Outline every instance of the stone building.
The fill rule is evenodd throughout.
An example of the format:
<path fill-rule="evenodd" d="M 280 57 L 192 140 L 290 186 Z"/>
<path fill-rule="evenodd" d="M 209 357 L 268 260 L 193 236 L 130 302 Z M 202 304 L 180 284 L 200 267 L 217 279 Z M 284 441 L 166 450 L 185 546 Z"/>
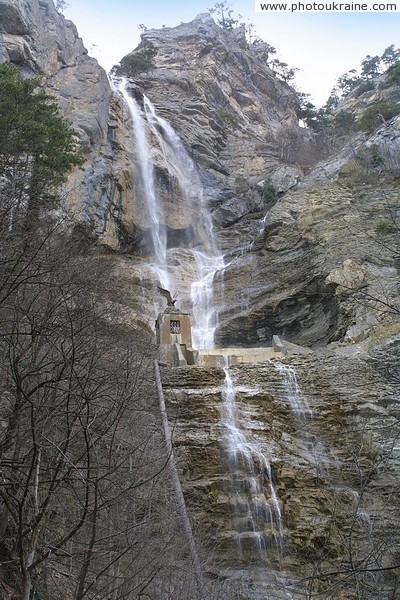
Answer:
<path fill-rule="evenodd" d="M 169 305 L 164 312 L 159 314 L 156 323 L 156 328 L 157 344 L 159 348 L 159 358 L 161 362 L 174 366 L 194 365 L 197 361 L 197 352 L 193 350 L 192 344 L 190 314 L 184 313 L 179 309 Z"/>

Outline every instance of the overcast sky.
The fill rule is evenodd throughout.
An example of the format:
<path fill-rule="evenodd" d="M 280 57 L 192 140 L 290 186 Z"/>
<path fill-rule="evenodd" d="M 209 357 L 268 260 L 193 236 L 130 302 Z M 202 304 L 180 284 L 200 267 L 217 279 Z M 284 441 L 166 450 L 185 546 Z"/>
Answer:
<path fill-rule="evenodd" d="M 301 91 L 310 93 L 315 104 L 320 105 L 325 103 L 337 78 L 351 68 L 358 68 L 365 55 L 381 55 L 384 49 L 391 44 L 400 47 L 400 12 L 392 13 L 254 13 L 254 0 L 235 0 L 231 2 L 235 13 L 239 13 L 255 25 L 256 34 L 277 48 L 279 59 L 301 69 L 296 80 Z M 197 14 L 205 12 L 216 3 L 212 0 L 67 0 L 68 6 L 64 14 L 75 23 L 87 49 L 107 71 L 125 55 L 136 47 L 140 40 L 139 23 L 151 28 L 159 28 L 163 25 L 170 27 L 192 20 Z"/>

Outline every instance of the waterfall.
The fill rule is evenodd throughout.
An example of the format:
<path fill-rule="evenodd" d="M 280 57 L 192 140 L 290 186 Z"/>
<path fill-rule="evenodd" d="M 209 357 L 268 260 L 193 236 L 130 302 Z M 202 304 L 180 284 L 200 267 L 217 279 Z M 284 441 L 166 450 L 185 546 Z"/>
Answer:
<path fill-rule="evenodd" d="M 218 322 L 218 308 L 215 302 L 214 287 L 215 283 L 218 278 L 218 272 L 224 269 L 224 260 L 222 255 L 218 254 L 212 255 L 208 255 L 200 251 L 195 250 L 194 253 L 197 265 L 198 279 L 191 284 L 191 297 L 194 322 L 192 329 L 193 346 L 197 349 L 214 348 L 214 335 Z M 222 289 L 220 286 L 220 296 L 222 296 Z"/>
<path fill-rule="evenodd" d="M 190 295 L 186 303 L 193 316 L 192 333 L 193 347 L 199 349 L 214 346 L 214 334 L 218 321 L 218 313 L 214 297 L 214 282 L 216 273 L 224 268 L 224 259 L 218 248 L 210 214 L 205 202 L 200 178 L 196 168 L 179 137 L 168 122 L 158 114 L 150 100 L 143 95 L 143 111 L 127 91 L 127 80 L 123 79 L 118 87 L 124 98 L 130 111 L 138 155 L 139 175 L 143 197 L 151 227 L 151 235 L 155 258 L 153 264 L 149 265 L 163 287 L 179 293 L 179 281 L 173 272 L 176 261 L 176 249 L 167 247 L 166 226 L 164 222 L 162 200 L 158 196 L 155 184 L 155 176 L 148 137 L 152 135 L 161 153 L 163 166 L 168 172 L 171 179 L 177 182 L 183 202 L 182 209 L 185 220 L 191 223 L 192 235 L 188 243 L 190 252 L 186 256 L 190 268 L 184 270 L 184 283 L 189 285 Z M 183 255 L 181 251 L 180 261 Z"/>
<path fill-rule="evenodd" d="M 191 283 L 191 305 L 194 321 L 192 329 L 193 346 L 198 349 L 214 347 L 214 334 L 217 324 L 217 312 L 214 300 L 213 287 L 215 274 L 224 267 L 224 260 L 222 255 L 218 250 L 214 233 L 211 217 L 203 197 L 203 190 L 198 173 L 192 160 L 186 151 L 179 137 L 168 122 L 157 114 L 154 107 L 148 98 L 144 95 L 144 105 L 148 123 L 151 130 L 157 139 L 166 164 L 171 175 L 177 179 L 185 204 L 186 214 L 191 215 L 193 226 L 193 244 L 192 253 L 195 259 L 197 279 Z"/>
<path fill-rule="evenodd" d="M 302 392 L 299 385 L 295 368 L 291 366 L 281 363 L 274 363 L 274 367 L 278 370 L 281 375 L 284 393 L 284 399 L 289 405 L 294 416 L 298 421 L 300 435 L 307 448 L 307 458 L 310 463 L 314 465 L 317 476 L 332 470 L 339 473 L 340 467 L 340 463 L 332 448 L 328 448 L 320 438 L 316 436 L 313 430 L 313 421 L 317 416 L 310 408 L 307 401 Z"/>
<path fill-rule="evenodd" d="M 157 140 L 163 156 L 165 164 L 171 176 L 177 180 L 180 189 L 184 200 L 184 205 L 185 214 L 191 217 L 195 216 L 193 223 L 194 228 L 201 228 L 204 215 L 200 214 L 203 208 L 202 201 L 202 189 L 198 175 L 193 162 L 187 153 L 179 137 L 168 122 L 160 116 L 156 114 L 155 108 L 148 98 L 144 94 L 143 99 L 144 109 L 148 125 Z M 198 209 L 192 214 L 193 209 Z"/>
<path fill-rule="evenodd" d="M 280 552 L 282 548 L 283 532 L 280 506 L 275 489 L 272 469 L 268 458 L 261 450 L 257 443 L 249 440 L 245 432 L 246 426 L 236 402 L 237 389 L 233 382 L 227 361 L 224 367 L 225 380 L 222 392 L 223 408 L 222 424 L 225 430 L 226 457 L 229 479 L 227 492 L 231 508 L 237 522 L 237 541 L 240 552 L 251 547 L 251 552 L 256 552 L 257 558 L 261 563 L 267 559 L 267 551 L 273 544 Z"/>
<path fill-rule="evenodd" d="M 286 398 L 288 401 L 292 411 L 296 416 L 301 418 L 312 417 L 312 412 L 309 407 L 307 401 L 303 395 L 298 384 L 296 372 L 294 368 L 288 365 L 281 363 L 275 363 L 275 368 L 280 372 L 285 393 Z"/>
<path fill-rule="evenodd" d="M 162 207 L 155 190 L 155 183 L 153 163 L 149 160 L 150 154 L 150 150 L 146 134 L 146 126 L 144 117 L 139 105 L 136 101 L 127 91 L 126 84 L 126 80 L 122 79 L 118 87 L 123 96 L 128 107 L 132 120 L 133 131 L 136 139 L 136 145 L 139 168 L 139 179 L 144 198 L 144 203 L 147 210 L 150 224 L 150 229 L 155 258 L 154 266 L 154 270 L 158 276 L 163 287 L 170 288 L 170 280 L 168 275 L 167 262 L 167 244 L 165 227 L 162 224 Z"/>

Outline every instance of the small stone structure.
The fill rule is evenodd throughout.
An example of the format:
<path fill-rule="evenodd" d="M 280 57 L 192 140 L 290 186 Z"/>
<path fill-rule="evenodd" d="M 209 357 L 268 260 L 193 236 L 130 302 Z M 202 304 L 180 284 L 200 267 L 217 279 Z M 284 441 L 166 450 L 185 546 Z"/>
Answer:
<path fill-rule="evenodd" d="M 159 351 L 159 360 L 161 364 L 177 367 L 191 365 L 196 365 L 206 367 L 220 367 L 226 364 L 232 365 L 241 363 L 254 364 L 266 362 L 280 355 L 285 356 L 292 354 L 307 354 L 312 353 L 311 349 L 295 345 L 280 339 L 277 335 L 273 336 L 273 347 L 249 348 L 211 348 L 199 350 L 193 350 L 192 344 L 190 315 L 182 311 L 174 306 L 175 302 L 167 290 L 162 290 L 169 298 L 167 307 L 163 313 L 159 313 L 156 323 L 156 334 Z"/>
<path fill-rule="evenodd" d="M 173 306 L 167 306 L 166 310 L 158 315 L 156 322 L 156 326 L 157 344 L 159 348 L 159 358 L 160 362 L 173 366 L 180 366 L 193 365 L 197 363 L 197 352 L 193 350 L 192 345 L 190 315 L 182 312 Z"/>

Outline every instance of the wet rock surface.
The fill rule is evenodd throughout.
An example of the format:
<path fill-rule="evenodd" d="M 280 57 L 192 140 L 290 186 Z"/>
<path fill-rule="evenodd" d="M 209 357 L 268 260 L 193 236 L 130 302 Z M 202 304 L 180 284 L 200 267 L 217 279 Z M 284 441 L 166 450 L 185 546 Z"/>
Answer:
<path fill-rule="evenodd" d="M 246 507 L 245 488 L 239 486 L 235 475 L 227 469 L 226 456 L 229 432 L 223 422 L 224 400 L 220 371 L 209 369 L 204 387 L 193 386 L 194 368 L 163 370 L 162 376 L 170 420 L 174 423 L 174 442 L 185 493 L 196 536 L 210 545 L 220 573 L 240 573 L 253 587 L 254 596 L 248 591 L 244 598 L 272 598 L 303 597 L 307 579 L 314 572 L 315 580 L 309 589 L 322 593 L 332 571 L 346 572 L 352 560 L 369 568 L 381 561 L 387 565 L 394 559 L 392 534 L 399 516 L 399 456 L 395 442 L 399 433 L 397 413 L 398 396 L 397 383 L 400 345 L 398 341 L 367 355 L 359 350 L 350 357 L 327 350 L 311 357 L 300 356 L 256 365 L 236 365 L 229 369 L 235 387 L 237 418 L 247 439 L 270 461 L 272 480 L 281 509 L 283 537 L 280 541 L 266 518 L 263 535 L 266 551 L 259 555 L 256 535 L 242 521 L 240 506 Z M 289 368 L 296 370 L 298 387 L 296 399 L 291 395 L 283 372 Z M 369 598 L 390 598 L 381 590 L 390 588 L 390 579 L 380 587 L 371 588 Z M 347 583 L 341 584 L 350 598 L 357 598 L 355 580 L 350 574 Z M 386 553 L 380 554 L 379 545 L 383 539 L 389 540 Z M 264 569 L 262 578 L 257 582 L 258 569 Z M 355 556 L 349 556 L 350 545 Z"/>

